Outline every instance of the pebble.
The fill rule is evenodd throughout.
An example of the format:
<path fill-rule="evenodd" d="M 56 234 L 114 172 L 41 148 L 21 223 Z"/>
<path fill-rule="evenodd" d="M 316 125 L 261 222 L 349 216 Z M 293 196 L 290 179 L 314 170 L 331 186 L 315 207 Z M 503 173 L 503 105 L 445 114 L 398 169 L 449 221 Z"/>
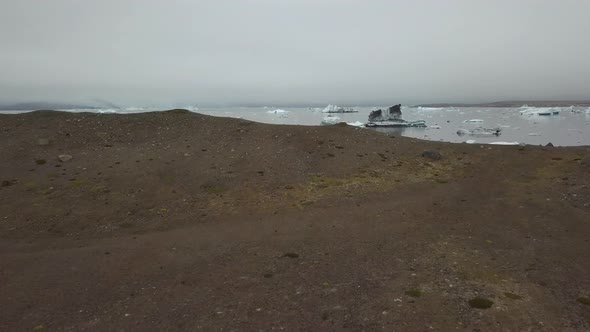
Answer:
<path fill-rule="evenodd" d="M 65 162 L 70 161 L 73 157 L 71 155 L 63 154 L 64 155 L 59 155 L 58 158 L 61 162 Z"/>

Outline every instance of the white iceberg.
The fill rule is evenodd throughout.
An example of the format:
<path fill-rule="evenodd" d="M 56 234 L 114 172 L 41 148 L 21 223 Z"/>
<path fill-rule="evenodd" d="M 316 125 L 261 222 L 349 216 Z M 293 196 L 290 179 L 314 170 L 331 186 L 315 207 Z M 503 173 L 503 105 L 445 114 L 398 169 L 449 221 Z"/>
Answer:
<path fill-rule="evenodd" d="M 542 107 L 540 108 L 526 108 L 520 111 L 520 115 L 535 116 L 533 115 L 544 116 L 559 115 L 561 110 L 560 108 L 552 107 Z"/>
<path fill-rule="evenodd" d="M 321 111 L 324 113 L 354 113 L 359 112 L 353 108 L 348 108 L 340 107 L 336 105 L 332 105 L 330 104 Z"/>

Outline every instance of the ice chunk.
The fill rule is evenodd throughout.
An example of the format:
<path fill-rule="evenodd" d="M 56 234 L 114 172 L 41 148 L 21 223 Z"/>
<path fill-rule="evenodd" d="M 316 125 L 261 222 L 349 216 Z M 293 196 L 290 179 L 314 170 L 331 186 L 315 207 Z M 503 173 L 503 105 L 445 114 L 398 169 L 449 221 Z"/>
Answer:
<path fill-rule="evenodd" d="M 352 113 L 359 112 L 353 108 L 348 108 L 340 107 L 336 105 L 329 105 L 325 108 L 324 108 L 322 112 L 325 113 Z"/>
<path fill-rule="evenodd" d="M 392 121 L 401 120 L 402 113 L 401 110 L 401 104 L 400 104 L 389 107 L 387 110 L 382 110 L 380 109 L 371 111 L 368 118 L 369 122 L 388 121 Z"/>
<path fill-rule="evenodd" d="M 412 127 L 425 128 L 427 127 L 425 121 L 421 120 L 413 121 L 408 121 L 400 119 L 399 120 L 383 121 L 369 122 L 364 126 L 369 127 Z"/>
<path fill-rule="evenodd" d="M 357 127 L 364 127 L 365 124 L 363 122 L 357 121 L 355 122 L 347 122 L 347 125 Z"/>
<path fill-rule="evenodd" d="M 457 135 L 460 136 L 465 136 L 463 135 L 481 137 L 499 136 L 501 133 L 501 129 L 499 128 L 488 129 L 488 128 L 479 127 L 471 130 L 467 129 L 460 129 L 457 131 Z"/>
<path fill-rule="evenodd" d="M 519 142 L 505 142 L 499 141 L 501 142 L 492 142 L 488 144 L 495 145 L 519 145 Z"/>
<path fill-rule="evenodd" d="M 371 111 L 368 118 L 369 122 L 364 126 L 369 127 L 418 127 L 425 128 L 426 124 L 424 120 L 412 121 L 407 121 L 402 119 L 401 104 L 399 104 L 388 108 L 387 110 L 382 110 L 380 109 Z"/>
<path fill-rule="evenodd" d="M 421 106 L 417 108 L 420 111 L 436 111 L 443 110 L 443 108 L 431 107 L 421 107 Z"/>
<path fill-rule="evenodd" d="M 341 119 L 338 117 L 333 115 L 329 115 L 325 117 L 324 118 L 320 124 L 323 125 L 333 125 L 341 122 Z"/>
<path fill-rule="evenodd" d="M 533 116 L 533 115 L 544 116 L 559 115 L 561 110 L 560 108 L 545 107 L 543 108 L 526 108 L 520 111 L 521 116 L 522 115 Z"/>
<path fill-rule="evenodd" d="M 481 119 L 471 119 L 469 120 L 465 120 L 462 122 L 467 123 L 480 123 L 485 121 Z"/>
<path fill-rule="evenodd" d="M 468 140 L 466 141 L 465 142 L 465 143 L 470 144 L 475 144 L 476 142 L 476 140 Z"/>
<path fill-rule="evenodd" d="M 289 112 L 289 111 L 281 109 L 277 109 L 273 110 L 267 111 L 268 114 L 284 114 Z"/>

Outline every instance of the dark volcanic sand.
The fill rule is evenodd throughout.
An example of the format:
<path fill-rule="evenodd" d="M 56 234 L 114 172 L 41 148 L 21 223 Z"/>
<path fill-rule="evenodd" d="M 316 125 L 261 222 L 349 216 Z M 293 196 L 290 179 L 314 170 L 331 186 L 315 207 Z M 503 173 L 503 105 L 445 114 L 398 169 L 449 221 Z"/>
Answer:
<path fill-rule="evenodd" d="M 441 331 L 458 330 L 589 330 L 590 306 L 582 303 L 590 294 L 590 166 L 581 161 L 590 155 L 588 148 L 564 148 L 472 145 L 425 142 L 345 126 L 317 127 L 264 125 L 235 119 L 216 118 L 181 111 L 128 115 L 72 114 L 48 112 L 0 116 L 0 331 L 51 330 L 266 330 L 352 330 Z M 425 149 L 441 152 L 441 161 L 421 157 Z M 57 161 L 60 153 L 74 156 L 69 162 Z"/>

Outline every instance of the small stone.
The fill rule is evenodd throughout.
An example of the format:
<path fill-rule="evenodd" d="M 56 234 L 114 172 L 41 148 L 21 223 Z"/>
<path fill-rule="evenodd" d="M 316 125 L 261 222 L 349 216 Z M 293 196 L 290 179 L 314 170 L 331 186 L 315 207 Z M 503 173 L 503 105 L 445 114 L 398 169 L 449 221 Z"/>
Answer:
<path fill-rule="evenodd" d="M 61 162 L 65 162 L 70 161 L 73 157 L 71 155 L 63 154 L 64 155 L 59 155 L 58 158 Z"/>
<path fill-rule="evenodd" d="M 2 187 L 6 187 L 11 186 L 15 183 L 17 182 L 13 180 L 11 181 L 7 180 L 3 180 L 1 184 Z"/>
<path fill-rule="evenodd" d="M 438 160 L 442 159 L 442 156 L 439 152 L 435 151 L 425 151 L 422 153 L 422 157 L 427 158 L 434 160 Z"/>
<path fill-rule="evenodd" d="M 39 140 L 38 138 L 37 144 L 40 146 L 44 146 L 49 145 L 49 139 L 45 138 L 40 138 Z"/>
<path fill-rule="evenodd" d="M 299 256 L 298 254 L 294 253 L 285 253 L 282 257 L 294 258 L 298 258 Z"/>

